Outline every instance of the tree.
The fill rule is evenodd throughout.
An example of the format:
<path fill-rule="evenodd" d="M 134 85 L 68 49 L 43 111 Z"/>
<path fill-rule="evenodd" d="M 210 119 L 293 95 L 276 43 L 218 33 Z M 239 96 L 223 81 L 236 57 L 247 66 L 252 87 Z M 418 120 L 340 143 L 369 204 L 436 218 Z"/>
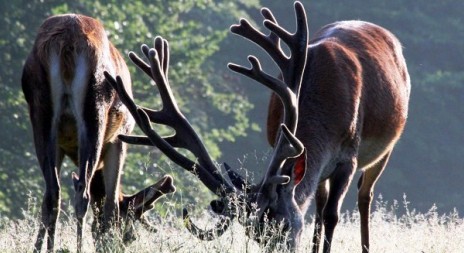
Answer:
<path fill-rule="evenodd" d="M 170 76 L 174 91 L 184 112 L 203 136 L 214 157 L 221 156 L 216 143 L 225 140 L 233 141 L 234 137 L 244 135 L 250 123 L 245 114 L 251 107 L 243 94 L 231 93 L 234 88 L 232 81 L 225 78 L 210 59 L 225 38 L 230 20 L 245 14 L 238 9 L 238 4 L 225 1 L 197 0 L 177 1 L 142 1 L 132 2 L 116 1 L 69 1 L 64 3 L 60 1 L 21 1 L 13 3 L 1 3 L 2 19 L 7 26 L 0 33 L 1 59 L 12 64 L 1 70 L 1 98 L 0 105 L 2 129 L 10 129 L 1 132 L 2 142 L 0 146 L 0 195 L 0 212 L 15 217 L 19 215 L 18 208 L 26 208 L 28 195 L 36 197 L 42 196 L 43 182 L 34 153 L 26 106 L 20 87 L 20 75 L 23 63 L 31 48 L 38 27 L 47 16 L 54 14 L 73 12 L 96 17 L 101 20 L 109 33 L 110 39 L 118 49 L 126 53 L 130 50 L 137 51 L 142 43 L 151 44 L 155 35 L 161 35 L 171 43 L 171 67 Z M 177 189 L 188 189 L 183 194 L 183 198 L 195 198 L 205 202 L 209 193 L 202 186 L 194 194 L 190 191 L 198 182 L 192 175 L 188 175 L 179 169 L 171 170 L 169 166 L 159 161 L 160 155 L 156 148 L 130 147 L 123 179 L 126 192 L 132 192 L 153 181 L 163 173 L 175 174 Z M 160 104 L 154 87 L 150 85 L 149 79 L 144 77 L 128 62 L 131 70 L 135 97 L 143 105 L 156 108 Z M 66 160 L 61 173 L 63 189 L 64 205 L 67 205 L 71 190 L 71 172 L 76 167 Z"/>
<path fill-rule="evenodd" d="M 263 132 L 267 107 L 267 90 L 240 76 L 230 73 L 225 66 L 228 61 L 246 64 L 247 54 L 257 54 L 266 70 L 274 66 L 263 53 L 250 43 L 227 32 L 228 26 L 238 22 L 240 16 L 247 16 L 261 24 L 260 6 L 270 7 L 284 27 L 294 27 L 293 19 L 285 17 L 294 14 L 290 1 L 264 0 L 247 1 L 199 0 L 170 1 L 166 0 L 129 2 L 119 0 L 66 2 L 58 1 L 20 0 L 0 3 L 2 25 L 0 29 L 0 57 L 4 65 L 0 72 L 0 214 L 19 216 L 18 208 L 26 208 L 28 196 L 42 197 L 43 182 L 34 153 L 26 105 L 20 89 L 20 74 L 24 60 L 32 45 L 37 28 L 46 17 L 52 14 L 68 12 L 77 12 L 100 18 L 118 49 L 126 53 L 130 50 L 137 52 L 141 43 L 151 44 L 154 36 L 161 35 L 170 41 L 172 57 L 170 76 L 174 91 L 184 112 L 203 137 L 214 157 L 229 162 L 235 167 L 243 166 L 251 172 L 262 174 L 266 164 L 268 146 Z M 459 155 L 464 154 L 464 135 L 462 129 L 464 114 L 462 103 L 464 95 L 464 27 L 461 13 L 464 3 L 449 0 L 408 2 L 400 0 L 367 2 L 359 0 L 337 1 L 304 2 L 309 18 L 310 36 L 323 25 L 339 20 L 360 19 L 376 23 L 392 31 L 402 42 L 412 81 L 410 111 L 405 133 L 396 148 L 388 167 L 377 186 L 377 192 L 381 192 L 385 199 L 399 199 L 405 191 L 409 200 L 423 210 L 436 203 L 441 210 L 449 210 L 455 206 L 462 209 L 464 171 Z M 196 179 L 176 166 L 162 160 L 156 148 L 130 146 L 130 153 L 123 178 L 126 192 L 132 192 L 165 173 L 175 174 L 175 182 L 184 197 L 200 204 L 208 202 L 209 195 Z M 159 107 L 158 96 L 147 79 L 129 63 L 131 69 L 136 100 L 149 107 Z M 70 173 L 75 167 L 68 164 L 62 170 L 63 185 L 71 185 Z M 69 186 L 65 198 L 71 193 Z"/>

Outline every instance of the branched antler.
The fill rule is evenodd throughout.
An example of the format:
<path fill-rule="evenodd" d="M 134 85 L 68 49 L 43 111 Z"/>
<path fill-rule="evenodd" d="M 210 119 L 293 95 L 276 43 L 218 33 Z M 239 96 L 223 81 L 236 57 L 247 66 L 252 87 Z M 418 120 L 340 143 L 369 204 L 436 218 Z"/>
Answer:
<path fill-rule="evenodd" d="M 157 111 L 137 106 L 134 101 L 130 98 L 124 88 L 121 78 L 118 77 L 114 78 L 105 72 L 105 76 L 110 83 L 116 90 L 122 101 L 127 107 L 133 116 L 135 120 L 146 136 L 147 137 L 133 136 L 120 136 L 121 139 L 129 143 L 143 145 L 151 144 L 156 146 L 173 161 L 185 169 L 197 175 L 202 182 L 212 191 L 221 196 L 236 190 L 221 175 L 220 171 L 214 164 L 203 143 L 188 121 L 179 109 L 169 84 L 167 75 L 169 66 L 169 47 L 168 42 L 160 37 L 155 37 L 155 48 L 150 48 L 144 44 L 141 49 L 143 53 L 148 60 L 148 64 L 141 59 L 133 51 L 129 55 L 130 59 L 142 70 L 153 79 L 159 92 L 163 105 L 163 109 Z M 166 125 L 175 129 L 175 134 L 167 137 L 161 137 L 151 126 L 151 122 Z M 175 148 L 183 148 L 192 152 L 198 159 L 198 161 L 193 161 L 178 152 Z"/>
<path fill-rule="evenodd" d="M 265 35 L 256 29 L 245 19 L 241 19 L 239 25 L 233 25 L 230 29 L 234 33 L 250 40 L 258 45 L 267 52 L 278 66 L 281 71 L 283 78 L 283 82 L 277 78 L 273 77 L 262 71 L 259 61 L 255 56 L 249 56 L 248 59 L 252 65 L 251 70 L 237 64 L 229 64 L 229 68 L 234 71 L 249 77 L 264 85 L 274 91 L 281 99 L 284 105 L 285 111 L 284 122 L 293 134 L 296 131 L 297 113 L 299 91 L 306 63 L 307 54 L 308 34 L 307 20 L 303 5 L 299 2 L 295 2 L 295 9 L 297 24 L 296 32 L 292 34 L 279 26 L 272 13 L 269 9 L 264 8 L 260 11 L 265 19 L 263 25 L 271 31 L 270 35 Z M 288 58 L 280 47 L 280 39 L 286 43 L 290 49 L 290 55 Z"/>
<path fill-rule="evenodd" d="M 229 226 L 231 219 L 235 218 L 235 213 L 231 212 L 223 204 L 228 203 L 229 193 L 239 193 L 239 200 L 244 201 L 269 202 L 260 198 L 251 200 L 246 196 L 248 190 L 261 191 L 269 188 L 270 192 L 261 195 L 275 199 L 277 185 L 288 183 L 289 177 L 281 174 L 282 166 L 288 158 L 299 156 L 305 148 L 295 136 L 298 118 L 298 99 L 302 76 L 305 67 L 307 51 L 307 31 L 306 16 L 302 5 L 297 1 L 295 8 L 297 19 L 297 30 L 293 35 L 278 25 L 272 13 L 267 9 L 262 9 L 262 14 L 265 18 L 264 24 L 271 32 L 268 36 L 264 35 L 251 26 L 246 20 L 241 20 L 240 25 L 232 26 L 231 31 L 254 42 L 262 47 L 273 59 L 282 71 L 283 81 L 264 72 L 261 67 L 258 59 L 252 55 L 248 59 L 253 67 L 249 68 L 234 64 L 228 65 L 231 70 L 252 78 L 277 93 L 283 102 L 285 111 L 284 120 L 273 156 L 265 177 L 261 183 L 255 187 L 248 187 L 242 177 L 225 164 L 225 168 L 234 186 L 224 179 L 219 170 L 213 162 L 201 140 L 179 109 L 168 82 L 169 48 L 167 41 L 158 36 L 155 40 L 155 48 L 149 48 L 145 45 L 142 46 L 142 52 L 148 60 L 148 64 L 133 53 L 128 54 L 132 61 L 143 71 L 153 79 L 156 84 L 162 100 L 163 108 L 157 111 L 137 106 L 127 94 L 120 78 L 113 79 L 109 74 L 105 73 L 107 79 L 117 91 L 123 102 L 127 107 L 146 136 L 121 136 L 121 140 L 134 144 L 155 145 L 173 161 L 185 169 L 198 175 L 199 179 L 212 191 L 221 197 L 220 205 L 211 205 L 214 211 L 224 214 L 229 217 L 220 217 L 220 223 L 210 230 L 202 230 L 193 224 L 188 215 L 188 211 L 184 209 L 184 216 L 188 230 L 201 239 L 209 240 L 221 235 Z M 151 122 L 166 125 L 174 129 L 176 134 L 166 137 L 161 137 L 151 126 Z M 174 148 L 183 148 L 192 152 L 199 161 L 193 161 L 178 152 Z M 280 39 L 289 46 L 291 53 L 288 58 L 280 48 Z M 258 208 L 261 216 L 265 209 L 264 205 Z"/>
<path fill-rule="evenodd" d="M 282 100 L 284 107 L 284 119 L 273 155 L 265 176 L 260 184 L 251 186 L 246 184 L 244 178 L 227 166 L 224 167 L 236 188 L 245 190 L 245 201 L 256 203 L 258 212 L 256 217 L 260 218 L 268 207 L 273 205 L 277 198 L 277 186 L 288 182 L 290 178 L 282 173 L 282 168 L 287 160 L 301 155 L 304 151 L 304 146 L 295 136 L 298 118 L 298 99 L 302 78 L 306 63 L 308 36 L 306 17 L 302 4 L 296 1 L 295 10 L 297 21 L 297 32 L 291 34 L 278 25 L 271 11 L 265 8 L 262 9 L 262 14 L 265 19 L 263 24 L 272 32 L 266 36 L 250 25 L 248 21 L 242 19 L 239 25 L 231 26 L 231 31 L 256 43 L 268 53 L 276 63 L 282 72 L 283 81 L 264 72 L 261 67 L 259 60 L 253 56 L 247 57 L 251 65 L 251 69 L 235 64 L 227 65 L 231 70 L 251 78 L 274 91 Z M 189 218 L 188 213 L 184 213 L 188 230 L 199 238 L 206 240 L 212 238 L 221 222 L 212 230 L 202 230 L 195 226 Z M 285 55 L 280 46 L 280 39 L 289 46 L 291 53 L 290 58 Z M 253 223 L 252 219 L 246 219 L 247 226 Z"/>
<path fill-rule="evenodd" d="M 274 91 L 281 98 L 284 108 L 284 120 L 271 161 L 264 179 L 261 183 L 261 189 L 266 184 L 286 181 L 280 174 L 281 169 L 286 159 L 300 155 L 303 151 L 303 146 L 295 136 L 297 126 L 298 114 L 298 104 L 299 92 L 306 63 L 308 45 L 308 33 L 307 20 L 303 5 L 299 2 L 295 2 L 295 10 L 297 25 L 296 32 L 292 34 L 279 26 L 272 13 L 269 9 L 264 8 L 260 11 L 265 19 L 263 25 L 271 31 L 269 35 L 265 35 L 256 29 L 245 19 L 240 19 L 240 24 L 231 26 L 231 31 L 236 34 L 248 39 L 255 43 L 265 50 L 271 57 L 280 69 L 283 77 L 282 81 L 264 72 L 261 67 L 259 60 L 253 56 L 249 56 L 248 59 L 251 64 L 251 68 L 247 68 L 236 64 L 229 64 L 228 66 L 231 70 L 246 76 L 260 83 Z M 280 40 L 286 43 L 290 49 L 290 55 L 288 58 L 280 47 Z M 228 172 L 236 177 L 238 173 L 234 172 Z"/>

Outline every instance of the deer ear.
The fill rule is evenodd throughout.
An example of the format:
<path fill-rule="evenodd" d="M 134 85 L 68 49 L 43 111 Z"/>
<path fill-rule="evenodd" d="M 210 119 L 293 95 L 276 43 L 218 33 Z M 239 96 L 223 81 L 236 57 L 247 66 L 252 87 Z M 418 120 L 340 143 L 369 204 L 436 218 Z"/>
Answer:
<path fill-rule="evenodd" d="M 306 170 L 306 149 L 305 149 L 300 156 L 296 158 L 295 164 L 293 168 L 292 175 L 292 179 L 293 183 L 295 186 L 299 184 L 302 180 L 304 177 Z"/>

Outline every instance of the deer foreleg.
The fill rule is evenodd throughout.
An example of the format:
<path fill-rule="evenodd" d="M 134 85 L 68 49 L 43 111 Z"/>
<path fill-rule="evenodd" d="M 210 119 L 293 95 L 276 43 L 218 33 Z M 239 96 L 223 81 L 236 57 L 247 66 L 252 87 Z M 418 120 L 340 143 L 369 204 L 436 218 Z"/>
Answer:
<path fill-rule="evenodd" d="M 335 228 L 337 224 L 338 224 L 341 206 L 356 169 L 357 163 L 355 158 L 352 159 L 354 160 L 338 164 L 333 175 L 331 175 L 330 179 L 330 184 L 329 197 L 325 208 L 323 217 L 325 232 L 324 248 L 323 253 L 329 253 Z"/>

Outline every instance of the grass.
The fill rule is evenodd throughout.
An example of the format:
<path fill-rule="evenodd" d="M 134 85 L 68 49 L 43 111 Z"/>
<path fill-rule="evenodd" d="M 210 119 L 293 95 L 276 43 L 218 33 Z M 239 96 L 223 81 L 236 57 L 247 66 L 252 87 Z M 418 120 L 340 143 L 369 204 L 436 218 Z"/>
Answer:
<path fill-rule="evenodd" d="M 405 199 L 401 205 L 397 202 L 389 203 L 378 199 L 374 205 L 371 217 L 371 252 L 397 252 L 430 253 L 461 252 L 464 247 L 464 220 L 458 216 L 457 211 L 447 214 L 439 214 L 437 209 L 433 206 L 427 213 L 421 213 L 410 209 L 409 204 Z M 140 226 L 137 229 L 138 239 L 126 247 L 125 252 L 263 252 L 267 249 L 245 236 L 244 228 L 235 222 L 223 236 L 216 240 L 209 242 L 200 241 L 191 235 L 183 226 L 180 216 L 168 212 L 165 218 L 151 217 L 152 222 L 156 225 L 158 233 L 150 233 Z M 38 215 L 36 211 L 28 210 L 24 212 L 24 219 L 12 220 L 5 217 L 0 218 L 0 252 L 32 252 L 38 225 Z M 333 240 L 332 252 L 360 252 L 359 213 L 355 210 L 343 213 Z M 58 252 L 76 252 L 76 245 L 75 224 L 72 213 L 62 212 L 57 231 L 55 246 Z M 310 252 L 313 226 L 313 219 L 309 217 L 298 252 Z M 89 225 L 87 225 L 84 237 L 84 252 L 95 252 Z M 205 215 L 196 219 L 202 225 L 212 227 L 213 221 L 206 220 L 210 217 Z M 285 248 L 278 251 L 285 252 Z"/>

